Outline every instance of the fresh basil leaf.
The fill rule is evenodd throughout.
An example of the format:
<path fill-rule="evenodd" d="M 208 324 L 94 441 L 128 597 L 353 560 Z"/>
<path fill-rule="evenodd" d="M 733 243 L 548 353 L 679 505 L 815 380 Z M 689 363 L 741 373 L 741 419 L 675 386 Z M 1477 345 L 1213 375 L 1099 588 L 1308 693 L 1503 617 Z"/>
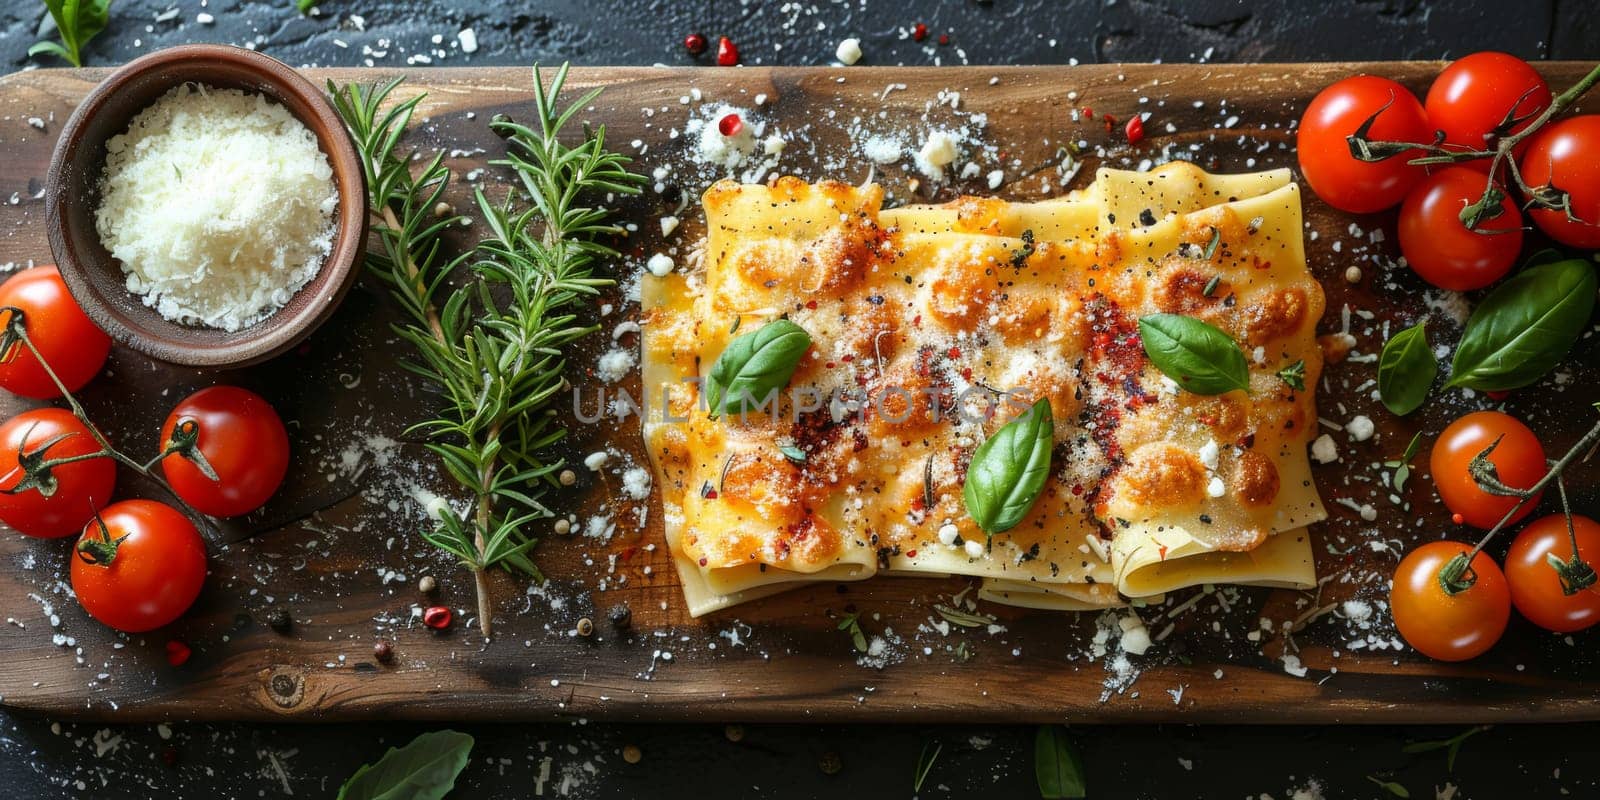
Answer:
<path fill-rule="evenodd" d="M 1393 413 L 1403 416 L 1413 412 L 1424 403 L 1438 371 L 1438 363 L 1427 340 L 1426 319 L 1391 336 L 1382 349 L 1378 369 L 1378 384 L 1381 402 Z"/>
<path fill-rule="evenodd" d="M 1068 737 L 1065 725 L 1042 725 L 1037 729 L 1035 745 L 1035 772 L 1040 795 L 1045 800 L 1070 800 L 1087 797 L 1082 760 Z"/>
<path fill-rule="evenodd" d="M 763 405 L 787 384 L 813 341 L 805 330 L 789 320 L 779 319 L 768 323 L 755 331 L 733 338 L 710 369 L 707 380 L 709 407 L 713 416 L 728 413 L 738 414 Z"/>
<path fill-rule="evenodd" d="M 969 463 L 963 487 L 963 499 L 967 511 L 980 528 L 990 535 L 1008 530 L 1021 522 L 1037 500 L 1049 475 L 1054 438 L 1053 414 L 1048 398 L 1042 398 L 1025 412 L 1002 427 L 975 450 Z"/>
<path fill-rule="evenodd" d="M 454 786 L 456 778 L 466 765 L 474 740 L 470 735 L 448 730 L 422 734 L 403 747 L 391 748 L 375 763 L 361 766 L 341 788 L 336 800 L 441 800 Z"/>
<path fill-rule="evenodd" d="M 1452 363 L 1452 374 L 1446 386 L 1488 391 L 1504 391 L 1530 385 L 1556 366 L 1587 327 L 1596 302 L 1597 281 L 1594 266 L 1580 258 L 1540 264 L 1521 271 L 1490 293 L 1471 315 Z"/>
<path fill-rule="evenodd" d="M 1194 318 L 1175 314 L 1154 314 L 1140 319 L 1138 323 L 1144 350 L 1155 366 L 1185 389 L 1197 394 L 1216 395 L 1235 390 L 1249 390 L 1249 374 L 1244 355 L 1232 338 L 1212 325 Z"/>

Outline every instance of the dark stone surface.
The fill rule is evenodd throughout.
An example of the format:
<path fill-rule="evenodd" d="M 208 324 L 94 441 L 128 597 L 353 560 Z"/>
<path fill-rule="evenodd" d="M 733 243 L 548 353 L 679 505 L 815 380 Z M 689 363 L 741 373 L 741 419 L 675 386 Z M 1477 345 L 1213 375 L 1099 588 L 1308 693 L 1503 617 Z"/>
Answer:
<path fill-rule="evenodd" d="M 197 40 L 248 44 L 291 63 L 310 65 L 402 65 L 420 52 L 436 65 L 517 64 L 568 59 L 584 64 L 689 64 L 680 42 L 689 31 L 734 38 L 748 63 L 817 64 L 830 62 L 839 38 L 859 36 L 869 64 L 1040 63 L 1079 61 L 1297 60 L 1437 58 L 1493 47 L 1531 58 L 1600 58 L 1600 29 L 1591 0 L 1531 0 L 1524 2 L 1393 0 L 1079 0 L 738 2 L 734 0 L 479 0 L 469 3 L 434 0 L 328 0 L 317 17 L 301 18 L 285 0 L 117 0 L 111 28 L 86 50 L 89 64 L 113 64 L 160 47 Z M 460 726 L 480 740 L 456 797 L 535 797 L 544 760 L 550 759 L 543 797 L 908 797 L 919 753 L 929 741 L 944 747 L 921 792 L 922 797 L 1034 797 L 1031 728 L 751 726 L 736 744 L 719 727 L 588 725 Z M 1398 781 L 1416 798 L 1431 798 L 1449 782 L 1461 787 L 1457 798 L 1597 796 L 1600 768 L 1590 757 L 1600 725 L 1502 726 L 1472 737 L 1451 774 L 1442 752 L 1404 754 L 1407 741 L 1453 736 L 1460 729 L 1109 727 L 1074 729 L 1095 798 L 1286 798 L 1314 783 L 1326 798 L 1390 797 L 1373 779 Z M 333 797 L 345 775 L 427 727 L 412 724 L 107 726 L 70 724 L 0 713 L 0 797 L 184 798 Z M 25 56 L 45 17 L 41 3 L 4 0 L 0 20 L 0 71 L 46 65 Z M 478 35 L 478 52 L 463 54 L 456 34 L 468 26 Z M 817 766 L 824 753 L 838 753 L 844 770 L 828 777 Z M 629 766 L 619 756 L 625 743 L 641 746 L 645 760 Z M 903 34 L 919 20 L 932 32 L 920 45 Z"/>

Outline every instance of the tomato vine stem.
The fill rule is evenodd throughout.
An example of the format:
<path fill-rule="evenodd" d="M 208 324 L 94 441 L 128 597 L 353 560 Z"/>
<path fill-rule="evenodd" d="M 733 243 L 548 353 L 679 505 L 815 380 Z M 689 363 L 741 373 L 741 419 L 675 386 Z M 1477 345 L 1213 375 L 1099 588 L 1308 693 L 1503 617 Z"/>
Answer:
<path fill-rule="evenodd" d="M 1583 221 L 1572 212 L 1569 193 L 1551 184 L 1535 188 L 1527 184 L 1513 156 L 1514 149 L 1529 137 L 1544 127 L 1549 121 L 1569 108 L 1600 82 L 1600 65 L 1596 65 L 1590 72 L 1559 95 L 1522 130 L 1496 137 L 1492 149 L 1460 149 L 1444 143 L 1442 131 L 1432 143 L 1399 142 L 1367 139 L 1365 133 L 1389 105 L 1379 109 L 1357 131 L 1346 138 L 1353 157 L 1363 161 L 1381 161 L 1412 150 L 1422 151 L 1425 155 L 1407 160 L 1408 165 L 1419 166 L 1459 163 L 1487 158 L 1491 160 L 1484 193 L 1474 206 L 1480 209 L 1498 205 L 1499 179 L 1504 171 L 1527 200 L 1525 206 L 1562 211 L 1573 221 L 1600 225 L 1600 221 Z M 1521 123 L 1515 113 L 1525 96 L 1513 104 L 1502 125 L 1508 128 Z M 1468 229 L 1482 234 L 1494 233 L 1469 224 Z M 1483 217 L 1473 222 L 1481 222 L 1489 218 Z"/>
<path fill-rule="evenodd" d="M 1600 443 L 1600 422 L 1597 422 L 1581 439 L 1560 458 L 1550 464 L 1549 471 L 1529 488 L 1517 492 L 1518 500 L 1475 545 L 1469 552 L 1458 555 L 1440 569 L 1439 582 L 1448 595 L 1455 595 L 1470 588 L 1474 581 L 1470 564 L 1495 536 L 1528 504 L 1538 497 L 1551 482 L 1556 482 L 1561 493 L 1573 549 L 1572 558 L 1568 563 L 1576 570 L 1586 570 L 1592 575 L 1593 569 L 1579 557 L 1570 508 L 1566 502 L 1564 484 L 1560 481 L 1564 471 L 1583 454 Z M 1569 585 L 1563 573 L 1563 590 Z M 1492 444 L 1485 452 L 1494 449 Z"/>
<path fill-rule="evenodd" d="M 219 534 L 212 519 L 196 510 L 179 495 L 165 479 L 154 471 L 154 467 L 164 458 L 177 450 L 167 447 L 151 462 L 141 462 L 114 447 L 90 417 L 84 407 L 62 381 L 35 344 L 27 330 L 25 314 L 19 307 L 0 307 L 0 312 L 11 312 L 0 342 L 0 353 L 10 352 L 11 348 L 19 344 L 29 351 L 66 401 L 72 414 L 81 422 L 100 448 L 99 452 L 42 461 L 35 469 L 43 469 L 95 458 L 106 457 L 122 464 L 163 490 L 199 528 L 214 538 Z"/>

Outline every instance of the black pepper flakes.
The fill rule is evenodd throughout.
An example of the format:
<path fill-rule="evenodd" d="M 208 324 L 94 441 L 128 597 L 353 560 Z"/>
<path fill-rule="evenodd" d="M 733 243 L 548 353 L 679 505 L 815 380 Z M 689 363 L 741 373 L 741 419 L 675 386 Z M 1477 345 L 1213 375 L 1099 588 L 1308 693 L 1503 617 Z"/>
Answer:
<path fill-rule="evenodd" d="M 607 615 L 608 620 L 613 627 L 618 630 L 625 630 L 631 627 L 632 622 L 631 611 L 627 604 L 623 603 L 612 607 L 608 610 Z"/>
<path fill-rule="evenodd" d="M 280 634 L 288 634 L 294 624 L 291 615 L 284 609 L 280 607 L 273 607 L 267 614 L 267 624 L 274 631 Z"/>

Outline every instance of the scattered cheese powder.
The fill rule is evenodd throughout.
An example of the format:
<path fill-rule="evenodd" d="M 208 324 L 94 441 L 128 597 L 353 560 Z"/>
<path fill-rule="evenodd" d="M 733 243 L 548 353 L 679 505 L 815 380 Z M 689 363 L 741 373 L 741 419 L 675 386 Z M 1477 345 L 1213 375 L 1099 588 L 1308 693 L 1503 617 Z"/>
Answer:
<path fill-rule="evenodd" d="M 110 139 L 95 226 L 104 245 L 122 264 L 129 290 L 168 319 L 236 331 L 260 321 L 281 307 L 317 273 L 331 249 L 338 197 L 331 166 L 313 134 L 285 108 L 258 94 L 186 84 L 168 92 L 133 119 L 127 132 Z"/>

